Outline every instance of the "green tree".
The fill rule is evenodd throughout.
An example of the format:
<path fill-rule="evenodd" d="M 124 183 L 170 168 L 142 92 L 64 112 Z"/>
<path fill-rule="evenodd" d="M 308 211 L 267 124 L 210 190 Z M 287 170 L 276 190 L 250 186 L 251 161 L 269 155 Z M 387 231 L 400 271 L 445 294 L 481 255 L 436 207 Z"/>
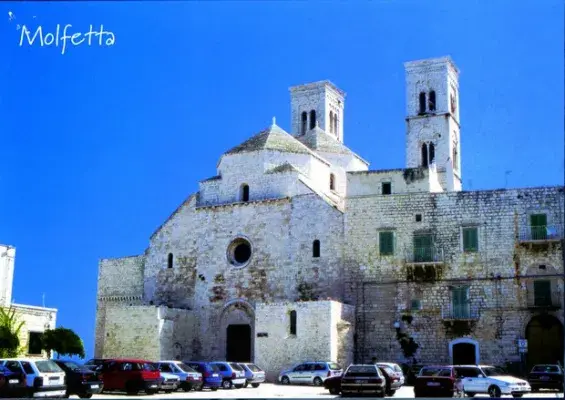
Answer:
<path fill-rule="evenodd" d="M 83 359 L 85 356 L 84 346 L 81 339 L 73 330 L 62 327 L 45 331 L 42 337 L 42 348 L 49 353 L 49 352 L 53 351 L 57 353 L 57 359 L 62 355 L 73 356 L 78 356 Z"/>
<path fill-rule="evenodd" d="M 22 346 L 21 348 L 19 338 L 24 322 L 20 320 L 16 312 L 12 307 L 6 308 L 0 307 L 0 357 L 5 358 L 9 358 L 16 357 L 25 351 Z"/>

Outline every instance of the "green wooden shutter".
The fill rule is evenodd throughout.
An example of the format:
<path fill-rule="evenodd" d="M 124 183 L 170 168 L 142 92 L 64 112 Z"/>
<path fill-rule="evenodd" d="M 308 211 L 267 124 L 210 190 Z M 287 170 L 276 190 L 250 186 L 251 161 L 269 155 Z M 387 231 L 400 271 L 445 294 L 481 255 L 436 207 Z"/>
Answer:
<path fill-rule="evenodd" d="M 463 250 L 466 252 L 476 252 L 478 249 L 478 228 L 463 228 Z"/>
<path fill-rule="evenodd" d="M 530 216 L 530 220 L 532 240 L 543 240 L 547 238 L 547 214 L 533 214 Z"/>
<path fill-rule="evenodd" d="M 414 235 L 414 258 L 416 262 L 427 262 L 433 260 L 432 247 L 432 235 L 426 234 L 428 235 Z"/>
<path fill-rule="evenodd" d="M 383 255 L 392 255 L 394 252 L 394 236 L 393 232 L 380 232 L 379 236 L 380 246 L 380 254 Z"/>
<path fill-rule="evenodd" d="M 551 306 L 551 281 L 547 280 L 534 280 L 534 306 Z"/>
<path fill-rule="evenodd" d="M 469 287 L 458 287 L 452 289 L 452 304 L 453 318 L 460 319 L 469 318 L 470 313 L 469 306 L 469 301 L 468 297 L 469 293 Z"/>

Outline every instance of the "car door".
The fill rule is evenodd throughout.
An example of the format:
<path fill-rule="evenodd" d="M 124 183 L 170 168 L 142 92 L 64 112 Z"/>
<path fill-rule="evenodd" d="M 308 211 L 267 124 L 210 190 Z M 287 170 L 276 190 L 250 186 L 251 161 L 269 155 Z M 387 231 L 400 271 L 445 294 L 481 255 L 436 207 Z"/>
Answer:
<path fill-rule="evenodd" d="M 477 377 L 473 379 L 476 383 L 476 387 L 477 387 L 476 393 L 483 393 L 483 394 L 488 392 L 488 388 L 490 385 L 490 380 L 488 376 L 479 368 L 476 368 Z"/>
<path fill-rule="evenodd" d="M 471 393 L 475 393 L 479 391 L 477 377 L 478 377 L 478 373 L 477 369 L 473 368 L 465 367 L 456 367 L 455 370 L 459 379 L 460 379 L 463 386 L 463 391 Z"/>
<path fill-rule="evenodd" d="M 104 385 L 107 389 L 115 389 L 119 388 L 119 366 L 117 362 L 112 361 L 112 362 L 106 364 L 106 363 L 101 366 L 102 377 Z"/>
<path fill-rule="evenodd" d="M 306 368 L 306 364 L 302 364 L 297 366 L 289 373 L 289 378 L 291 383 L 299 383 L 301 382 L 303 378 L 303 374 Z"/>

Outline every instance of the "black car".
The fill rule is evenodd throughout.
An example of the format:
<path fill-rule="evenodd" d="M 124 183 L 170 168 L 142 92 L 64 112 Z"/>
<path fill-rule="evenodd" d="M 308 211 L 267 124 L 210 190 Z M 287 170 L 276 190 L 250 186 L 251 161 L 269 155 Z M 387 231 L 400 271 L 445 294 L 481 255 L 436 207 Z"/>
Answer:
<path fill-rule="evenodd" d="M 84 363 L 84 366 L 92 370 L 92 371 L 96 371 L 109 359 L 101 359 L 93 358 Z"/>
<path fill-rule="evenodd" d="M 558 365 L 544 364 L 534 366 L 528 375 L 527 379 L 533 391 L 537 391 L 540 389 L 548 389 L 563 390 L 564 370 Z"/>
<path fill-rule="evenodd" d="M 80 365 L 73 361 L 67 360 L 53 360 L 65 373 L 66 377 L 67 393 L 68 396 L 75 394 L 82 398 L 91 398 L 93 394 L 98 394 L 102 392 L 103 388 L 103 383 L 96 372 L 86 366 Z"/>

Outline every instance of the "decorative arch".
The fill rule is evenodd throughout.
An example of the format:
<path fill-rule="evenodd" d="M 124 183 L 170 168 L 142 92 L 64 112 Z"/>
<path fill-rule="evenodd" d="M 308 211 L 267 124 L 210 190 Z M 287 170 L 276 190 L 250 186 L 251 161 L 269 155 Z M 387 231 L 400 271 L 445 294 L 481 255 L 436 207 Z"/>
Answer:
<path fill-rule="evenodd" d="M 449 355 L 451 363 L 453 364 L 457 362 L 457 360 L 454 360 L 454 347 L 461 345 L 474 346 L 474 352 L 475 364 L 480 364 L 480 349 L 479 342 L 471 338 L 458 338 L 449 342 Z"/>
<path fill-rule="evenodd" d="M 311 110 L 310 113 L 310 129 L 314 129 L 316 126 L 316 112 L 315 110 Z"/>
<path fill-rule="evenodd" d="M 243 298 L 237 298 L 229 301 L 224 304 L 218 318 L 219 335 L 218 340 L 219 348 L 214 357 L 227 360 L 230 355 L 229 353 L 235 348 L 239 349 L 243 347 L 249 346 L 248 353 L 244 358 L 249 358 L 249 360 L 242 359 L 238 360 L 229 360 L 227 361 L 254 362 L 255 314 L 255 310 L 253 305 Z M 234 343 L 234 334 L 230 332 L 230 326 L 242 328 L 249 326 L 248 332 L 245 334 L 250 336 L 243 338 L 240 334 L 236 333 L 235 344 Z"/>
<path fill-rule="evenodd" d="M 528 341 L 527 362 L 527 367 L 530 368 L 536 364 L 555 364 L 559 362 L 563 366 L 564 340 L 563 323 L 555 316 L 548 314 L 537 314 L 532 317 L 526 326 L 524 338 Z"/>
<path fill-rule="evenodd" d="M 240 190 L 240 200 L 243 202 L 248 202 L 249 200 L 249 185 L 248 185 L 244 183 L 244 184 L 241 185 Z"/>

